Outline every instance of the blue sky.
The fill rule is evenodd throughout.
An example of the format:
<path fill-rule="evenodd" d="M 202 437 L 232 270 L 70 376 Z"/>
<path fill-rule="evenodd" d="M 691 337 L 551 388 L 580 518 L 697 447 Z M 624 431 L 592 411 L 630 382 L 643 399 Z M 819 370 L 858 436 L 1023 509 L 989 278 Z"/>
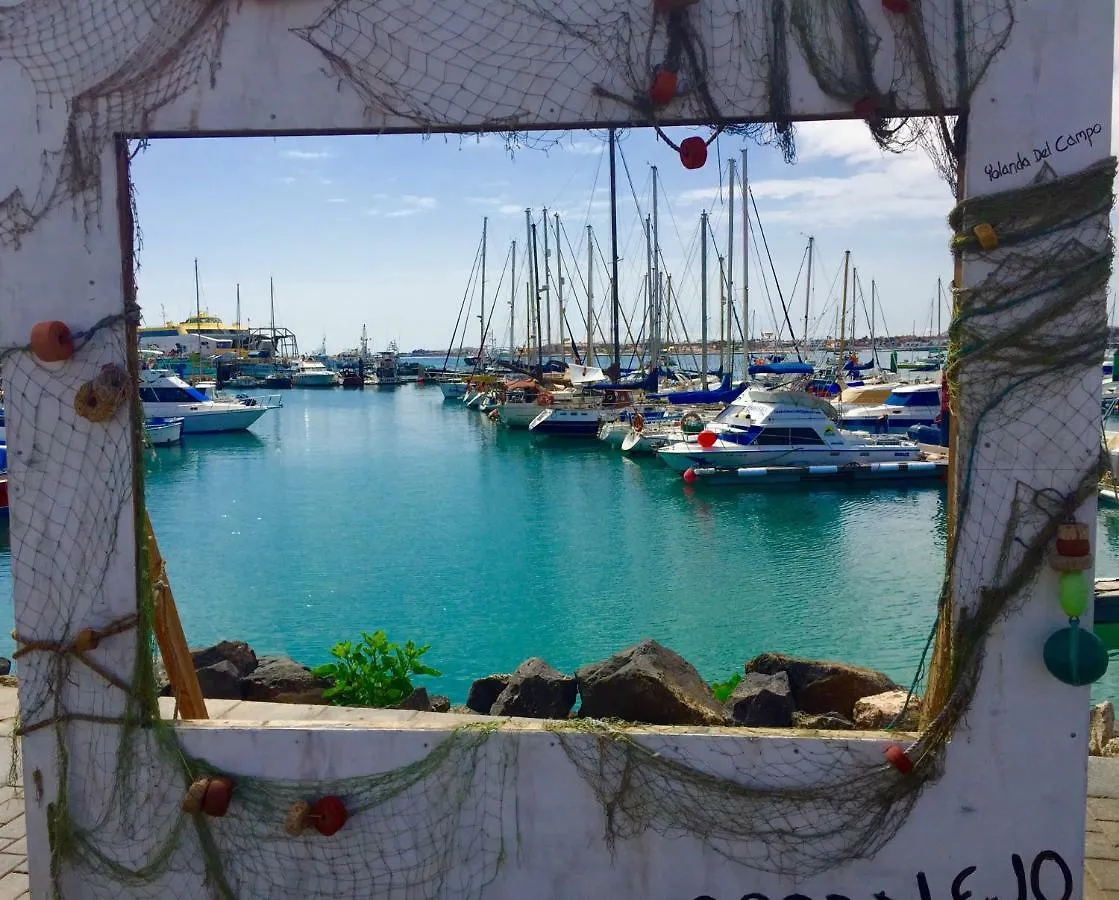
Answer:
<path fill-rule="evenodd" d="M 449 343 L 480 239 L 483 217 L 489 218 L 487 302 L 491 302 L 513 238 L 518 241 L 518 317 L 523 323 L 525 208 L 561 213 L 568 284 L 582 304 L 588 222 L 606 258 L 610 249 L 608 170 L 604 132 L 578 132 L 539 138 L 511 152 L 500 138 L 388 136 L 157 141 L 132 164 L 143 243 L 139 281 L 140 301 L 148 324 L 185 318 L 194 307 L 193 259 L 199 259 L 202 306 L 230 322 L 235 318 L 235 289 L 240 283 L 243 322 L 267 325 L 269 276 L 276 280 L 276 323 L 293 329 L 307 352 L 324 342 L 331 353 L 357 345 L 363 323 L 376 349 L 395 339 L 402 349 L 444 347 Z M 711 246 L 710 329 L 716 333 L 718 292 L 715 255 L 726 248 L 726 160 L 749 149 L 750 180 L 783 292 L 791 294 L 810 233 L 817 240 L 810 332 L 818 337 L 834 331 L 843 252 L 849 248 L 866 296 L 875 278 L 888 333 L 928 333 L 938 277 L 951 280 L 946 217 L 953 200 L 920 150 L 896 156 L 879 151 L 860 122 L 800 125 L 797 164 L 787 165 L 776 150 L 722 135 L 702 170 L 685 171 L 674 151 L 647 129 L 626 131 L 619 141 L 643 215 L 651 211 L 651 167 L 657 165 L 661 181 L 660 230 L 663 257 L 690 335 L 698 337 L 700 317 L 699 259 L 696 242 L 701 209 L 708 209 L 719 248 Z M 619 161 L 620 294 L 627 312 L 639 301 L 645 268 L 643 227 L 624 169 Z M 756 333 L 774 329 L 754 250 L 749 280 Z M 507 334 L 509 274 L 505 271 L 498 310 L 499 335 Z M 736 295 L 742 285 L 741 236 L 734 248 Z M 803 322 L 803 274 L 792 303 L 795 319 Z M 600 303 L 608 271 L 599 265 L 594 274 Z M 580 313 L 568 316 L 577 334 L 584 334 Z M 676 142 L 694 132 L 683 129 L 669 132 Z M 537 236 L 543 269 L 543 234 Z M 868 331 L 862 311 L 859 334 Z"/>

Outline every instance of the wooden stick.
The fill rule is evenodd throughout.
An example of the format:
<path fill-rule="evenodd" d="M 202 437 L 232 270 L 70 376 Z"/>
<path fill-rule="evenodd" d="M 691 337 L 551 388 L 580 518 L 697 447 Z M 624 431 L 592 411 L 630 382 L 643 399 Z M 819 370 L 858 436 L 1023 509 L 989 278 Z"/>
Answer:
<path fill-rule="evenodd" d="M 145 531 L 155 594 L 154 631 L 178 708 L 183 719 L 208 719 L 208 713 L 171 590 L 166 577 L 165 567 L 148 514 L 145 509 Z"/>

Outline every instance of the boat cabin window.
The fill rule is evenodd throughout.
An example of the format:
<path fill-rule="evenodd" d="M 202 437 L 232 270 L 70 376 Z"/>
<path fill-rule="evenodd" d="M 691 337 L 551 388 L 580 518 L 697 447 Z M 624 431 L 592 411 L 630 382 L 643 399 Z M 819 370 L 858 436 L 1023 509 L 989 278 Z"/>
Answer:
<path fill-rule="evenodd" d="M 884 404 L 895 406 L 909 406 L 913 407 L 922 406 L 932 406 L 939 407 L 940 403 L 939 388 L 931 388 L 926 391 L 918 391 L 902 393 L 892 392 L 887 398 Z"/>
<path fill-rule="evenodd" d="M 787 446 L 790 442 L 790 430 L 786 428 L 763 428 L 753 442 L 756 445 L 778 445 Z"/>
<path fill-rule="evenodd" d="M 172 386 L 168 387 L 141 387 L 140 392 L 140 399 L 144 402 L 180 403 L 190 403 L 207 402 L 208 398 L 194 388 L 186 387 L 184 388 Z"/>
<path fill-rule="evenodd" d="M 790 443 L 795 445 L 814 444 L 823 444 L 824 440 L 813 428 L 801 428 L 799 429 L 791 429 L 790 434 Z"/>

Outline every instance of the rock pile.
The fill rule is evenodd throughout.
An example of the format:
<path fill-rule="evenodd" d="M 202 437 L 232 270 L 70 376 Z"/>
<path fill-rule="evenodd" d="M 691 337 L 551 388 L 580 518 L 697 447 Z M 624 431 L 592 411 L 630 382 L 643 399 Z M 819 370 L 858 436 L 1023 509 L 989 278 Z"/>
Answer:
<path fill-rule="evenodd" d="M 513 673 L 488 675 L 472 683 L 463 713 L 559 720 L 577 717 L 656 725 L 731 726 L 836 730 L 916 729 L 920 699 L 911 697 L 883 673 L 857 666 L 767 653 L 746 662 L 743 676 L 725 703 L 720 702 L 695 668 L 680 655 L 653 640 L 646 639 L 604 660 L 579 667 L 573 675 L 562 673 L 537 656 L 524 661 Z M 324 693 L 330 683 L 314 675 L 310 669 L 284 656 L 259 656 L 243 641 L 226 641 L 191 652 L 204 697 L 307 704 L 325 704 Z M 451 702 L 420 687 L 395 708 L 431 712 L 450 712 Z M 1100 747 L 1114 739 L 1114 712 L 1107 738 Z"/>

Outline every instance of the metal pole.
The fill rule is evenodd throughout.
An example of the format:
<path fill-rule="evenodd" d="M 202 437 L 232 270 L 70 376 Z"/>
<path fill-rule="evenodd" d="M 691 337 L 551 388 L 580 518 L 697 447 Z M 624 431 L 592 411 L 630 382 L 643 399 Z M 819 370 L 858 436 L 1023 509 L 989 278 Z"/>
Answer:
<path fill-rule="evenodd" d="M 541 333 L 540 290 L 535 276 L 538 276 L 537 239 L 537 232 L 534 222 L 531 226 L 531 233 L 534 277 L 535 311 L 537 338 L 537 356 L 538 378 L 543 381 L 543 346 L 540 339 Z M 545 232 L 547 232 L 546 223 L 545 224 Z"/>
<path fill-rule="evenodd" d="M 587 285 L 587 340 L 585 356 L 585 365 L 594 365 L 593 339 L 594 321 L 593 265 L 593 231 L 592 226 L 587 224 L 587 258 L 588 262 Z"/>
<path fill-rule="evenodd" d="M 658 201 L 658 167 L 652 166 L 653 207 L 652 218 L 653 252 L 653 276 L 652 280 L 653 290 L 653 327 L 651 360 L 654 369 L 659 368 L 661 349 L 661 298 L 659 230 Z"/>
<path fill-rule="evenodd" d="M 564 283 L 562 257 L 562 250 L 560 238 L 560 214 L 554 213 L 554 220 L 557 262 L 557 278 L 559 321 L 559 330 L 561 338 L 561 359 L 566 361 L 565 314 L 563 291 Z"/>
<path fill-rule="evenodd" d="M 516 246 L 516 240 L 512 240 L 511 255 L 510 302 L 509 300 L 510 314 L 509 351 L 510 359 L 514 359 L 516 346 L 515 337 L 515 312 L 516 278 L 517 259 Z"/>
<path fill-rule="evenodd" d="M 545 276 L 543 288 L 546 325 L 547 346 L 551 355 L 553 351 L 553 335 L 551 315 L 550 290 L 550 259 L 548 217 L 547 209 L 544 207 L 543 214 L 544 248 L 545 262 Z M 562 324 L 560 330 L 562 335 Z"/>
<path fill-rule="evenodd" d="M 809 236 L 808 259 L 806 286 L 804 326 L 804 336 L 806 355 L 808 348 L 809 313 L 811 294 L 811 282 L 813 259 L 814 237 Z"/>
<path fill-rule="evenodd" d="M 727 287 L 727 293 L 728 303 L 732 311 L 734 302 L 733 275 L 734 225 L 734 208 L 736 173 L 736 162 L 731 157 L 728 161 L 729 178 L 728 199 L 728 238 L 726 259 Z M 733 375 L 734 359 L 733 361 L 734 350 L 733 329 L 730 340 L 730 364 L 729 369 Z M 733 323 L 733 314 L 727 318 Z M 742 326 L 745 330 L 745 321 Z"/>
<path fill-rule="evenodd" d="M 701 391 L 707 388 L 708 359 L 707 334 L 708 324 L 708 314 L 707 310 L 708 294 L 707 215 L 705 209 L 701 214 L 701 355 Z"/>
<path fill-rule="evenodd" d="M 750 349 L 749 287 L 749 274 L 748 270 L 749 258 L 749 213 L 747 201 L 748 187 L 748 162 L 747 151 L 744 147 L 741 152 L 742 156 L 742 178 L 741 182 L 742 206 L 743 285 L 742 290 L 742 312 L 744 332 L 743 365 L 743 378 L 745 378 Z"/>
<path fill-rule="evenodd" d="M 616 131 L 612 128 L 609 132 L 611 211 L 612 284 L 612 316 L 614 355 L 613 363 L 620 375 L 620 329 L 619 266 L 617 222 L 616 185 Z"/>

